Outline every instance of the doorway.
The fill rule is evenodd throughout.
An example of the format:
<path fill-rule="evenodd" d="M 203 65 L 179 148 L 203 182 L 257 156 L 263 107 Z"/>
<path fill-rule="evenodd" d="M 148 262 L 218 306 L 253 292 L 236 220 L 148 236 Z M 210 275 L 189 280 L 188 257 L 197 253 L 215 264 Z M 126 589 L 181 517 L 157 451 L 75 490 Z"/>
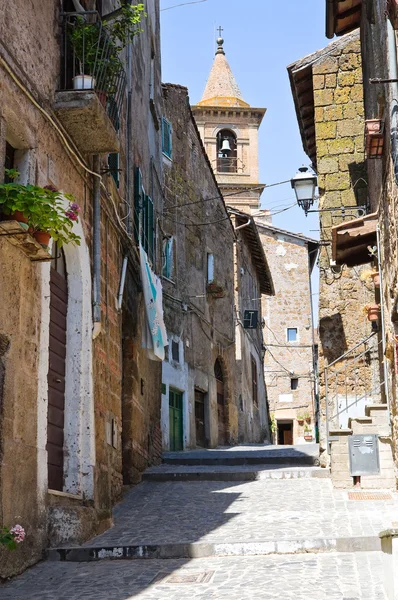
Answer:
<path fill-rule="evenodd" d="M 202 447 L 206 447 L 205 424 L 205 395 L 202 391 L 195 389 L 195 419 L 196 441 L 196 446 Z"/>
<path fill-rule="evenodd" d="M 278 421 L 277 425 L 278 433 L 278 445 L 293 445 L 293 421 L 286 421 L 282 422 Z"/>
<path fill-rule="evenodd" d="M 47 438 L 48 488 L 59 491 L 63 491 L 64 483 L 64 435 L 65 413 L 65 389 L 66 355 L 67 315 L 68 303 L 68 289 L 65 256 L 63 251 L 54 242 L 52 256 L 50 278 L 50 311 L 49 344 L 48 393 Z"/>
<path fill-rule="evenodd" d="M 227 440 L 226 413 L 225 399 L 224 380 L 224 375 L 222 365 L 218 358 L 215 363 L 214 371 L 215 375 L 217 390 L 217 403 L 218 425 L 218 445 L 221 446 L 225 445 Z"/>
<path fill-rule="evenodd" d="M 177 390 L 169 389 L 169 418 L 170 440 L 170 451 L 179 451 L 183 450 L 183 394 Z"/>

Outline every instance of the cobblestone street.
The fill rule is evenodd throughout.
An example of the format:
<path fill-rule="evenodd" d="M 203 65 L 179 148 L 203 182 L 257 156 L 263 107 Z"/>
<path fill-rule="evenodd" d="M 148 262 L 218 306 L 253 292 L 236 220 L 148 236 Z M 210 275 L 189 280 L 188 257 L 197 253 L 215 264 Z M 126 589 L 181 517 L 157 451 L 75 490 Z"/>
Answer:
<path fill-rule="evenodd" d="M 1 599 L 64 600 L 127 600 L 131 598 L 150 600 L 210 599 L 241 600 L 324 600 L 384 600 L 382 557 L 378 535 L 381 530 L 397 524 L 398 495 L 393 492 L 342 491 L 333 489 L 330 479 L 319 476 L 317 466 L 301 466 L 292 479 L 261 479 L 257 481 L 146 481 L 129 491 L 114 511 L 114 527 L 79 548 L 51 551 L 49 560 L 38 565 L 3 586 L 0 592 Z M 203 474 L 206 470 L 218 476 L 217 465 L 189 465 L 189 473 Z M 271 473 L 291 473 L 292 466 L 261 465 Z M 155 472 L 179 473 L 182 467 L 178 464 L 159 469 Z M 237 464 L 226 467 L 237 476 L 249 467 Z M 126 552 L 133 548 L 135 560 L 125 560 Z M 238 459 L 240 451 L 230 454 L 233 460 Z M 257 456 L 254 450 L 248 461 Z"/>
<path fill-rule="evenodd" d="M 130 599 L 145 600 L 180 600 L 193 598 L 197 600 L 327 600 L 385 600 L 381 579 L 381 556 L 376 552 L 371 553 L 269 556 L 268 557 L 195 559 L 187 563 L 181 560 L 115 561 L 102 561 L 98 563 L 44 563 L 35 567 L 0 590 L 1 600 L 126 600 Z M 169 583 L 152 583 L 159 574 L 163 576 L 172 575 Z M 205 583 L 191 581 L 208 572 L 210 581 Z M 181 583 L 187 578 L 192 583 Z"/>

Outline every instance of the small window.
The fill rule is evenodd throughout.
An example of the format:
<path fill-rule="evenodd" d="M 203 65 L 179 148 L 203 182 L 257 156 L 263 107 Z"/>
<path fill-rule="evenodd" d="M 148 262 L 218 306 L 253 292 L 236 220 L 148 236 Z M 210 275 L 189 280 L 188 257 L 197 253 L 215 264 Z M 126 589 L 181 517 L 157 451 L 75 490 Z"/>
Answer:
<path fill-rule="evenodd" d="M 162 272 L 163 276 L 169 279 L 173 279 L 174 263 L 174 237 L 169 237 L 163 241 L 163 261 Z"/>
<path fill-rule="evenodd" d="M 6 146 L 6 150 L 5 161 L 4 166 L 6 170 L 13 169 L 15 165 L 15 153 L 16 151 L 7 141 Z M 4 179 L 5 183 L 9 183 L 12 181 L 11 180 L 6 174 Z"/>
<path fill-rule="evenodd" d="M 178 363 L 179 363 L 179 343 L 176 341 L 172 340 L 172 360 Z"/>
<path fill-rule="evenodd" d="M 162 120 L 162 151 L 168 158 L 172 159 L 172 128 L 171 124 L 168 120 L 163 117 Z"/>
<path fill-rule="evenodd" d="M 119 153 L 112 153 L 108 155 L 108 166 L 109 172 L 112 176 L 116 184 L 117 188 L 119 188 L 120 181 L 119 172 Z"/>
<path fill-rule="evenodd" d="M 254 357 L 251 357 L 251 361 L 252 381 L 252 398 L 253 402 L 257 407 L 258 403 L 258 386 L 257 369 L 257 365 L 255 360 Z"/>
<path fill-rule="evenodd" d="M 290 342 L 296 342 L 297 340 L 297 336 L 298 332 L 297 328 L 288 328 L 287 331 L 287 341 Z"/>
<path fill-rule="evenodd" d="M 207 283 L 212 283 L 214 280 L 214 256 L 212 253 L 208 253 L 207 256 Z"/>
<path fill-rule="evenodd" d="M 298 384 L 299 382 L 298 378 L 291 378 L 290 382 L 291 384 L 291 390 L 294 390 L 298 389 Z"/>

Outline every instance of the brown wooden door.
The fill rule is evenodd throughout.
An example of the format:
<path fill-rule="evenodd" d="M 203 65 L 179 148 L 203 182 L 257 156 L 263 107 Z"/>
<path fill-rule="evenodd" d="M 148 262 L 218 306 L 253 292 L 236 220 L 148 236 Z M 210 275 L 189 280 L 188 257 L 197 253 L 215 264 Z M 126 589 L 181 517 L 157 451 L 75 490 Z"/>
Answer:
<path fill-rule="evenodd" d="M 288 430 L 285 430 L 284 433 L 284 445 L 292 445 L 293 443 L 293 434 L 292 429 Z"/>
<path fill-rule="evenodd" d="M 195 390 L 195 417 L 196 439 L 196 445 L 202 447 L 206 447 L 205 424 L 205 397 L 204 393 L 199 390 Z"/>
<path fill-rule="evenodd" d="M 48 455 L 48 488 L 62 491 L 64 475 L 63 471 L 64 459 L 64 416 L 65 394 L 66 345 L 68 293 L 65 259 L 63 251 L 54 244 L 53 259 L 51 264 L 50 287 L 50 328 L 49 351 L 48 390 L 47 451 Z"/>
<path fill-rule="evenodd" d="M 217 389 L 217 402 L 218 424 L 218 445 L 222 446 L 226 444 L 227 438 L 226 415 L 225 399 L 224 384 L 224 379 L 223 370 L 220 361 L 217 359 L 214 370 L 215 374 Z"/>

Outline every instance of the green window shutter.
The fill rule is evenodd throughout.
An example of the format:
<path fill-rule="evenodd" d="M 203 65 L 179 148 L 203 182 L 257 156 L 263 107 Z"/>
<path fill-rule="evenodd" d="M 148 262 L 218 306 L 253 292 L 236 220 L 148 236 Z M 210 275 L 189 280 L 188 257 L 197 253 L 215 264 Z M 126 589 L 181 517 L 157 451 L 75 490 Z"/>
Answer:
<path fill-rule="evenodd" d="M 119 153 L 112 153 L 108 155 L 108 167 L 109 171 L 113 178 L 115 182 L 117 187 L 119 188 L 120 181 L 119 174 L 119 157 L 120 157 Z"/>
<path fill-rule="evenodd" d="M 173 273 L 173 237 L 169 237 L 163 241 L 163 259 L 162 272 L 163 276 L 169 278 L 167 279 L 172 279 Z"/>
<path fill-rule="evenodd" d="M 153 264 L 154 258 L 154 238 L 155 240 L 154 232 L 155 222 L 153 200 L 148 196 L 146 197 L 147 215 L 147 243 L 148 251 L 147 249 L 148 256 Z"/>
<path fill-rule="evenodd" d="M 135 170 L 134 183 L 134 230 L 135 238 L 138 243 L 142 234 L 142 223 L 143 201 L 142 174 L 139 168 L 137 166 Z"/>
<path fill-rule="evenodd" d="M 162 120 L 162 151 L 168 158 L 172 159 L 172 129 L 171 124 L 168 120 L 163 117 Z"/>

